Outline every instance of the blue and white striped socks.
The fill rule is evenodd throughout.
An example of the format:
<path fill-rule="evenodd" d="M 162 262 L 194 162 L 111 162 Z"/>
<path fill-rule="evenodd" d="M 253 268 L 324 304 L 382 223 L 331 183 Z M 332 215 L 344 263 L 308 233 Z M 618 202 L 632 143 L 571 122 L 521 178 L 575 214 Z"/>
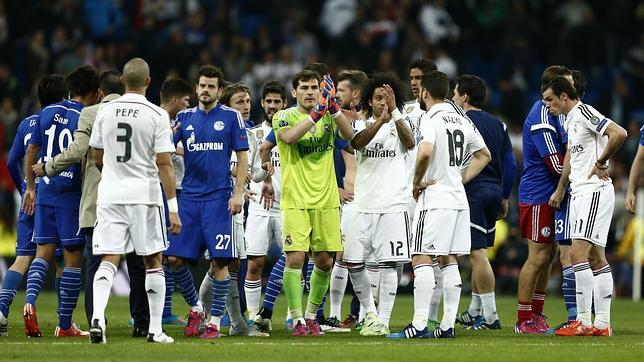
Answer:
<path fill-rule="evenodd" d="M 175 283 L 174 279 L 173 274 L 170 267 L 164 265 L 163 268 L 165 278 L 165 282 L 166 288 L 164 305 L 163 314 L 163 318 L 172 316 L 172 299 L 175 287 Z"/>
<path fill-rule="evenodd" d="M 562 294 L 564 299 L 565 305 L 568 315 L 568 321 L 575 320 L 577 315 L 576 292 L 576 287 L 575 276 L 574 271 L 572 266 L 562 267 L 563 280 L 562 281 Z"/>
<path fill-rule="evenodd" d="M 0 291 L 0 313 L 6 317 L 8 317 L 9 311 L 9 307 L 13 301 L 13 300 L 22 281 L 22 274 L 13 270 L 8 270 L 5 276 L 2 287 Z"/>
<path fill-rule="evenodd" d="M 281 292 L 283 287 L 283 278 L 285 263 L 285 255 L 282 255 L 279 259 L 274 266 L 272 270 L 269 278 L 267 287 L 264 298 L 263 307 L 266 310 L 274 310 L 274 305 L 278 296 Z"/>
<path fill-rule="evenodd" d="M 228 294 L 230 290 L 231 286 L 231 280 L 229 276 L 225 280 L 221 281 L 215 280 L 211 275 L 212 287 L 212 296 L 211 313 L 211 317 L 210 322 L 214 324 L 219 327 L 221 327 L 221 319 L 224 313 L 224 309 L 226 304 Z"/>
<path fill-rule="evenodd" d="M 194 280 L 192 274 L 190 270 L 187 265 L 183 265 L 172 269 L 173 276 L 177 286 L 179 289 L 185 300 L 191 307 L 191 309 L 196 308 L 197 311 L 201 312 L 202 310 L 196 290 Z"/>
<path fill-rule="evenodd" d="M 31 304 L 35 306 L 38 296 L 43 286 L 46 276 L 49 265 L 47 261 L 43 259 L 39 258 L 35 258 L 32 262 L 30 266 L 27 274 L 26 297 L 26 303 Z"/>
<path fill-rule="evenodd" d="M 66 330 L 71 327 L 73 311 L 76 307 L 81 288 L 81 268 L 64 267 L 60 285 L 60 296 L 59 319 L 59 327 Z"/>

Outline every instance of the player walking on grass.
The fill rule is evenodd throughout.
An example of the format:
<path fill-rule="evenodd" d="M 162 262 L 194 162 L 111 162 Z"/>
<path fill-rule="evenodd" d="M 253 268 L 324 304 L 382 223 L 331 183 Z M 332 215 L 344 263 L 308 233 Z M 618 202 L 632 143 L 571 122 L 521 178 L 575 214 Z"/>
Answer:
<path fill-rule="evenodd" d="M 521 270 L 519 278 L 518 293 L 517 322 L 515 326 L 515 333 L 532 334 L 544 334 L 550 329 L 542 313 L 544 304 L 546 287 L 549 279 L 551 266 L 556 256 L 555 229 L 556 219 L 565 217 L 563 213 L 557 213 L 549 203 L 550 198 L 556 189 L 563 170 L 564 148 L 567 138 L 560 119 L 549 112 L 542 100 L 538 100 L 533 105 L 524 123 L 523 132 L 523 171 L 519 187 L 519 200 L 521 237 L 528 239 L 528 257 Z M 572 75 L 569 69 L 563 66 L 553 65 L 543 70 L 541 82 L 543 88 L 554 76 L 565 76 L 572 84 Z M 565 244 L 565 239 L 558 243 Z"/>
<path fill-rule="evenodd" d="M 202 306 L 198 299 L 193 279 L 186 263 L 196 263 L 207 248 L 211 259 L 212 291 L 211 318 L 200 337 L 206 339 L 219 338 L 221 322 L 231 283 L 227 265 L 239 256 L 232 232 L 232 215 L 241 212 L 244 201 L 243 189 L 247 174 L 247 158 L 248 142 L 241 115 L 238 111 L 217 102 L 218 87 L 224 76 L 220 69 L 211 65 L 204 65 L 199 70 L 196 91 L 199 98 L 199 106 L 180 112 L 175 120 L 180 124 L 174 136 L 175 143 L 182 142 L 184 151 L 185 173 L 180 202 L 180 215 L 184 223 L 182 232 L 171 240 L 170 246 L 165 253 L 173 270 L 186 269 L 182 293 L 191 294 L 191 311 L 184 334 L 188 336 L 196 336 L 205 317 Z M 234 191 L 231 184 L 230 161 L 233 150 L 237 155 L 238 166 Z"/>
<path fill-rule="evenodd" d="M 283 278 L 288 303 L 295 325 L 293 332 L 294 336 L 323 335 L 316 320 L 316 312 L 328 288 L 334 253 L 342 250 L 339 208 L 339 197 L 333 163 L 333 149 L 337 131 L 344 139 L 351 139 L 353 132 L 350 123 L 340 110 L 334 99 L 335 89 L 330 77 L 325 77 L 325 88 L 320 90 L 320 78 L 317 73 L 304 70 L 295 75 L 293 81 L 293 95 L 297 101 L 297 106 L 277 113 L 273 119 L 273 127 L 276 135 L 282 169 L 282 197 L 281 202 L 286 265 Z M 302 314 L 301 295 L 301 276 L 305 255 L 310 250 L 315 263 L 310 282 L 311 286 L 306 311 Z"/>
<path fill-rule="evenodd" d="M 273 167 L 273 174 L 269 176 L 264 170 L 253 176 L 249 190 L 255 194 L 254 199 L 249 202 L 247 225 L 245 231 L 245 236 L 247 247 L 248 269 L 244 286 L 249 314 L 248 319 L 253 321 L 260 311 L 261 291 L 262 287 L 261 274 L 265 264 L 266 256 L 271 242 L 279 243 L 281 249 L 282 233 L 282 225 L 280 213 L 281 175 L 278 148 L 272 148 L 270 157 L 270 161 Z M 287 99 L 285 87 L 278 81 L 269 81 L 263 86 L 261 103 L 264 114 L 263 122 L 248 131 L 253 134 L 256 141 L 255 145 L 249 145 L 251 149 L 250 163 L 254 165 L 253 169 L 261 168 L 260 148 L 265 139 L 272 132 L 272 117 L 286 106 Z M 262 187 L 271 187 L 274 198 L 264 199 L 262 193 Z M 271 291 L 267 290 L 266 295 Z"/>
<path fill-rule="evenodd" d="M 97 102 L 99 95 L 99 75 L 95 68 L 86 65 L 77 68 L 67 75 L 66 82 L 71 99 L 50 105 L 42 110 L 34 127 L 25 159 L 25 173 L 27 184 L 23 201 L 23 210 L 28 214 L 35 214 L 34 234 L 33 241 L 38 244 L 36 256 L 29 269 L 27 283 L 27 294 L 23 314 L 25 325 L 25 334 L 38 337 L 42 334 L 37 322 L 35 304 L 48 268 L 47 260 L 51 260 L 58 245 L 63 246 L 64 267 L 60 286 L 61 302 L 58 312 L 59 322 L 54 333 L 56 337 L 79 336 L 86 336 L 87 332 L 81 331 L 72 321 L 72 316 L 80 294 L 82 253 L 85 242 L 85 234 L 79 227 L 79 207 L 81 195 L 81 174 L 80 163 L 76 163 L 57 176 L 51 177 L 43 177 L 38 184 L 38 193 L 35 192 L 35 176 L 32 167 L 36 162 L 37 154 L 41 153 L 45 162 L 56 156 L 69 146 L 73 140 L 72 133 L 77 129 L 80 112 L 86 106 L 91 106 Z"/>
<path fill-rule="evenodd" d="M 495 297 L 495 279 L 488 257 L 487 248 L 492 247 L 494 243 L 496 219 L 507 217 L 508 209 L 508 200 L 513 184 L 516 168 L 516 163 L 511 143 L 505 125 L 495 117 L 481 109 L 486 97 L 486 83 L 478 77 L 471 75 L 463 75 L 458 78 L 454 91 L 453 101 L 464 109 L 481 135 L 492 156 L 491 160 L 479 174 L 465 186 L 470 212 L 471 251 L 470 258 L 472 265 L 472 299 L 479 298 L 482 312 L 475 316 L 469 329 L 500 329 L 501 325 L 497 313 Z"/>
<path fill-rule="evenodd" d="M 355 135 L 351 143 L 356 152 L 357 162 L 357 172 L 355 186 L 355 201 L 356 213 L 349 230 L 342 230 L 346 235 L 343 258 L 347 266 L 356 293 L 365 311 L 365 321 L 360 335 L 389 335 L 389 322 L 395 299 L 398 285 L 397 265 L 409 262 L 410 219 L 407 213 L 409 188 L 408 180 L 405 176 L 407 151 L 415 147 L 415 140 L 409 127 L 396 105 L 402 104 L 402 91 L 399 80 L 393 75 L 384 73 L 374 75 L 368 82 L 363 92 L 363 103 L 370 118 L 366 120 L 357 120 L 353 122 Z M 365 270 L 365 263 L 370 255 L 374 255 L 379 271 L 378 288 L 379 292 L 377 313 L 371 287 L 371 282 Z M 381 179 L 387 180 L 387 187 L 383 189 Z"/>
<path fill-rule="evenodd" d="M 461 290 L 461 281 L 456 256 L 470 254 L 470 216 L 468 202 L 463 184 L 473 179 L 490 160 L 491 156 L 482 138 L 470 121 L 455 111 L 452 105 L 444 102 L 449 90 L 449 80 L 443 72 L 433 71 L 421 79 L 420 96 L 422 108 L 427 111 L 420 122 L 420 140 L 414 176 L 413 195 L 418 202 L 415 213 L 413 227 L 415 231 L 412 248 L 412 266 L 414 270 L 414 314 L 412 322 L 399 333 L 388 336 L 392 338 L 455 338 L 454 326 Z M 431 297 L 434 287 L 434 276 L 431 256 L 436 256 L 440 265 L 444 289 L 444 314 L 439 327 L 430 334 L 427 325 Z M 465 153 L 471 155 L 470 162 L 461 174 L 461 167 Z"/>
<path fill-rule="evenodd" d="M 614 208 L 614 189 L 608 171 L 608 161 L 619 149 L 627 137 L 627 132 L 620 126 L 604 116 L 592 107 L 579 101 L 576 91 L 570 81 L 563 77 L 556 77 L 544 87 L 543 99 L 549 111 L 556 116 L 562 114 L 566 116 L 565 128 L 568 135 L 568 147 L 570 156 L 566 160 L 564 167 L 570 170 L 571 200 L 570 211 L 572 247 L 570 253 L 576 280 L 577 318 L 555 332 L 558 336 L 612 336 L 613 332 L 610 323 L 610 308 L 613 292 L 613 281 L 610 267 L 605 257 L 605 248 Z M 594 324 L 591 318 L 593 301 L 595 316 Z"/>
<path fill-rule="evenodd" d="M 9 308 L 28 269 L 36 254 L 36 244 L 32 243 L 34 224 L 34 216 L 26 214 L 23 210 L 20 210 L 17 228 L 16 253 L 16 259 L 5 275 L 0 294 L 0 337 L 8 335 L 8 326 Z M 19 125 L 7 161 L 7 167 L 14 183 L 20 194 L 23 195 L 26 188 L 23 169 L 24 157 L 35 125 L 38 120 L 38 113 L 24 119 Z M 68 94 L 65 84 L 65 79 L 63 75 L 52 74 L 44 77 L 38 83 L 38 97 L 41 107 L 45 107 L 63 100 Z M 60 268 L 56 262 L 56 270 Z"/>
<path fill-rule="evenodd" d="M 97 210 L 97 219 L 93 241 L 93 255 L 102 255 L 102 261 L 94 276 L 93 287 L 93 313 L 90 334 L 91 343 L 106 343 L 105 311 L 121 255 L 133 251 L 142 256 L 146 268 L 145 287 L 148 299 L 150 318 L 147 341 L 167 344 L 175 341 L 162 331 L 161 321 L 165 296 L 165 279 L 162 267 L 162 252 L 168 247 L 160 181 L 168 200 L 170 232 L 176 234 L 182 229 L 178 213 L 174 173 L 170 154 L 176 150 L 171 141 L 172 133 L 167 112 L 146 100 L 145 93 L 150 83 L 150 71 L 148 65 L 143 59 L 135 58 L 125 64 L 122 77 L 126 88 L 123 96 L 100 107 L 96 115 L 95 128 L 88 143 L 94 148 L 95 163 L 103 173 L 98 187 Z"/>

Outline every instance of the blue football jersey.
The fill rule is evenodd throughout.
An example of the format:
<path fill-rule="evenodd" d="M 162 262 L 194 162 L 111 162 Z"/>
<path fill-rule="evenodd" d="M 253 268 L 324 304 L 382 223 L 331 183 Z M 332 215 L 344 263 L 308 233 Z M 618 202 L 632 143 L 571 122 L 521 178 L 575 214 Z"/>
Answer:
<path fill-rule="evenodd" d="M 504 166 L 503 161 L 505 153 L 512 152 L 512 146 L 505 125 L 494 116 L 484 111 L 468 111 L 466 114 L 474 124 L 484 140 L 487 147 L 491 154 L 491 160 L 478 175 L 467 184 L 465 186 L 467 192 L 476 189 L 477 185 L 483 184 L 497 186 L 501 191 L 504 173 Z"/>
<path fill-rule="evenodd" d="M 639 144 L 640 146 L 644 146 L 644 127 L 643 125 L 640 129 L 640 139 Z"/>
<path fill-rule="evenodd" d="M 45 162 L 59 154 L 73 142 L 73 132 L 77 129 L 80 112 L 84 106 L 82 103 L 71 100 L 65 100 L 46 107 L 40 111 L 38 120 L 35 124 L 29 143 L 40 146 L 41 162 Z M 80 162 L 69 167 L 59 175 L 54 177 L 46 176 L 42 177 L 38 185 L 36 204 L 66 208 L 77 209 L 80 203 L 82 176 Z"/>
<path fill-rule="evenodd" d="M 245 127 L 240 113 L 232 108 L 219 104 L 207 113 L 197 107 L 181 111 L 175 119 L 182 124 L 174 136 L 175 143 L 182 142 L 184 149 L 185 174 L 182 184 L 181 199 L 202 201 L 230 195 L 232 191 L 232 182 L 230 172 L 230 159 L 233 151 L 243 151 L 249 148 Z"/>
<path fill-rule="evenodd" d="M 23 160 L 35 125 L 38 120 L 38 113 L 22 120 L 18 126 L 16 134 L 7 160 L 7 167 L 14 183 L 22 195 L 26 189 L 26 184 L 23 173 Z"/>
<path fill-rule="evenodd" d="M 556 188 L 560 176 L 554 174 L 545 163 L 544 158 L 558 153 L 563 156 L 567 137 L 562 125 L 562 120 L 549 113 L 543 102 L 539 99 L 532 107 L 524 123 L 522 140 L 523 146 L 523 170 L 519 187 L 519 203 L 536 204 L 547 203 L 550 197 Z"/>

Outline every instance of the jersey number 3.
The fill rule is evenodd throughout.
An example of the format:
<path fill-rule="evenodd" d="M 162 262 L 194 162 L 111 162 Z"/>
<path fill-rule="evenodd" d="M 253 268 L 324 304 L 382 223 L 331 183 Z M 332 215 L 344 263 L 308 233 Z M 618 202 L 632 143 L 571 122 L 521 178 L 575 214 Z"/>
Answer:
<path fill-rule="evenodd" d="M 117 125 L 117 129 L 125 129 L 125 135 L 118 135 L 116 138 L 117 142 L 124 142 L 125 146 L 125 150 L 124 155 L 116 157 L 118 162 L 127 162 L 131 157 L 131 150 L 132 146 L 131 142 L 132 130 L 131 126 L 127 123 L 123 123 L 119 122 Z"/>

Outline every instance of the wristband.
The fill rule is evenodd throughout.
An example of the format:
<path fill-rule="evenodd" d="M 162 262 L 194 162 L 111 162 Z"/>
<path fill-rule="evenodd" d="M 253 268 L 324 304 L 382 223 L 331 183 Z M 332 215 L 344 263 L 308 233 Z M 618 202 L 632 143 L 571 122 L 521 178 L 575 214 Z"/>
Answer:
<path fill-rule="evenodd" d="M 609 167 L 605 163 L 601 163 L 598 161 L 595 162 L 595 167 L 597 167 L 599 169 L 608 169 Z"/>
<path fill-rule="evenodd" d="M 168 210 L 171 213 L 178 213 L 178 205 L 177 198 L 175 197 L 167 200 Z"/>
<path fill-rule="evenodd" d="M 336 119 L 341 115 L 342 111 L 338 108 L 338 111 L 335 113 L 331 113 L 331 116 L 335 119 Z"/>
<path fill-rule="evenodd" d="M 395 108 L 391 113 L 393 119 L 396 121 L 403 119 L 402 115 L 398 108 Z"/>

